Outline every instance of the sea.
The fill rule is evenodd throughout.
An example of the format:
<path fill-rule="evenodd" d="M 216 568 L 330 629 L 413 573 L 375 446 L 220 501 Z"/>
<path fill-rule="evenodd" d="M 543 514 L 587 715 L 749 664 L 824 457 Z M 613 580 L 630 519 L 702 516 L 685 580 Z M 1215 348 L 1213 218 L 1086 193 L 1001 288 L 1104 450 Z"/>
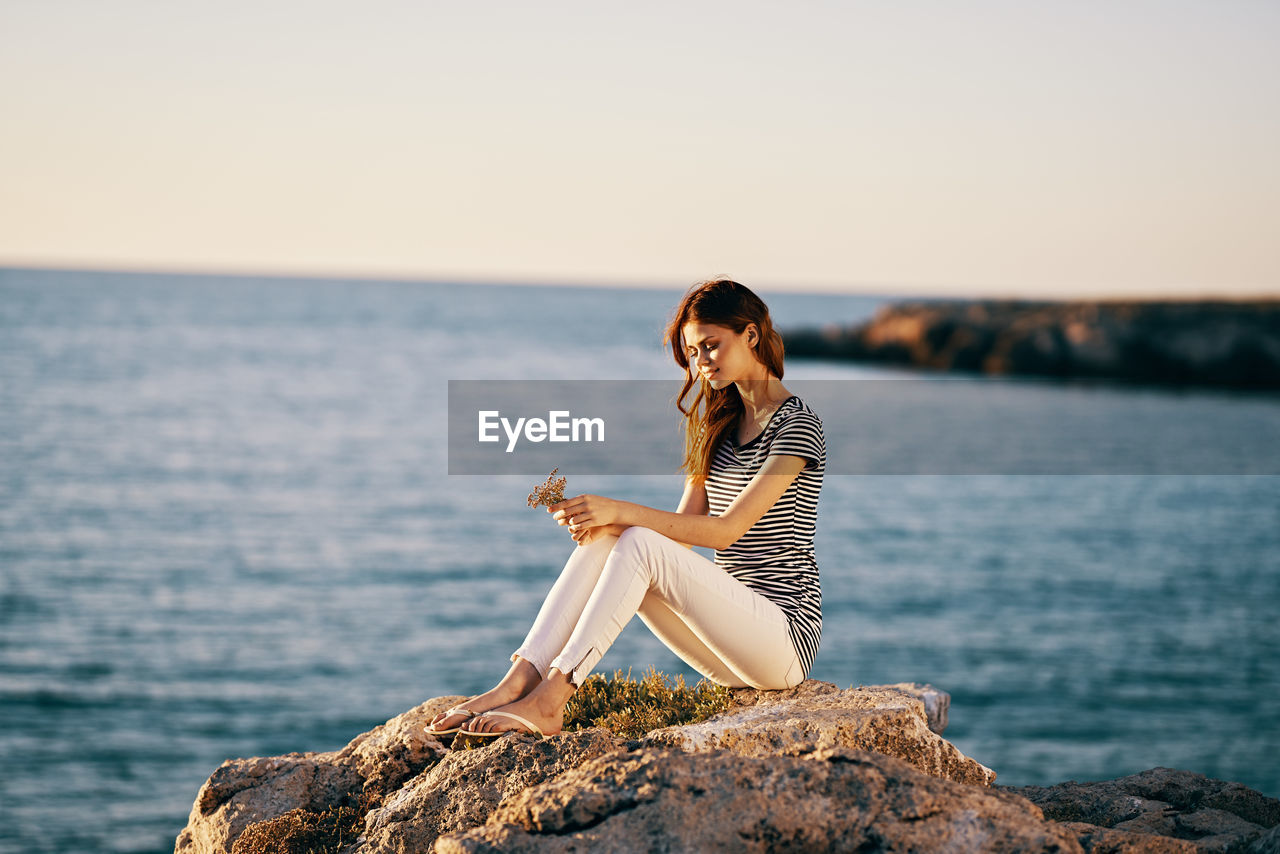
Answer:
<path fill-rule="evenodd" d="M 574 543 L 525 497 L 541 477 L 449 473 L 446 411 L 449 380 L 680 380 L 661 333 L 681 290 L 598 287 L 2 269 L 0 285 L 0 852 L 171 852 L 202 782 L 226 758 L 330 750 L 432 696 L 480 693 L 500 677 Z M 811 677 L 846 686 L 928 682 L 952 696 L 948 739 L 1011 786 L 1108 779 L 1160 766 L 1191 770 L 1280 796 L 1280 483 L 1274 459 L 1257 469 L 1128 472 L 1118 459 L 1114 473 L 827 473 L 815 543 L 823 590 L 824 634 Z M 1211 418 L 1224 436 L 1262 436 L 1280 427 L 1280 398 L 1216 390 L 1104 389 L 1006 378 L 1001 401 L 1026 410 L 1082 409 L 1124 448 L 1148 444 L 1158 425 L 1125 417 L 1123 402 L 1140 399 L 1168 426 Z M 861 321 L 897 297 L 759 291 L 782 329 Z M 601 661 L 597 673 L 660 671 L 694 684 L 698 677 L 635 619 Z M 682 491 L 678 473 L 571 476 L 567 493 L 596 492 L 673 511 Z M 905 374 L 871 366 L 792 358 L 784 381 L 870 380 Z M 841 432 L 839 418 L 824 419 L 829 449 L 860 442 L 865 456 L 894 462 L 895 443 Z M 1050 419 L 1047 437 L 1065 449 L 1076 441 L 1067 421 Z"/>

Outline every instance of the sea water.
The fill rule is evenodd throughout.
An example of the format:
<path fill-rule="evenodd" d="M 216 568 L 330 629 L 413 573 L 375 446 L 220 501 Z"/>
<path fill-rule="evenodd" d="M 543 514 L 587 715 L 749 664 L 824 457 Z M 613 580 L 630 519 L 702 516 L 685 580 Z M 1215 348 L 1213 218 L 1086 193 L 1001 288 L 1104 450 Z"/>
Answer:
<path fill-rule="evenodd" d="M 478 693 L 499 677 L 573 545 L 563 529 L 524 502 L 537 477 L 448 476 L 444 411 L 448 379 L 679 379 L 660 337 L 678 291 L 2 270 L 0 282 L 0 851 L 170 852 L 200 785 L 224 758 L 330 749 L 434 695 Z M 1112 778 L 1163 764 L 1237 781 L 1280 797 L 1280 486 L 1280 477 L 1191 474 L 827 475 L 815 541 L 825 599 L 822 645 L 811 677 L 844 686 L 928 681 L 953 695 L 949 739 L 1012 785 Z M 1259 417 L 1280 424 L 1280 402 L 1210 392 L 1134 391 L 1166 408 L 1170 420 L 1211 412 L 1225 428 L 1256 432 Z M 889 298 L 762 293 L 782 328 L 866 319 Z M 569 493 L 592 491 L 674 510 L 682 479 L 669 475 L 574 477 Z M 697 677 L 634 620 L 601 662 L 598 672 L 648 668 Z M 892 374 L 863 366 L 790 359 L 786 380 L 870 378 Z M 1079 389 L 1030 381 L 1011 386 L 1028 409 Z M 1115 436 L 1141 443 L 1140 427 L 1101 408 Z M 828 422 L 827 444 L 853 441 Z"/>

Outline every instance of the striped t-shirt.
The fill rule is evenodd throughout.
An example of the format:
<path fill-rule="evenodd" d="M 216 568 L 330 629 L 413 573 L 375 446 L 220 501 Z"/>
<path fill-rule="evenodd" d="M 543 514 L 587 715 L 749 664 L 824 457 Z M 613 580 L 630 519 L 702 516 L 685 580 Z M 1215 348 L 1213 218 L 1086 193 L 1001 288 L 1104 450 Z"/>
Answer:
<path fill-rule="evenodd" d="M 821 419 L 798 397 L 792 396 L 782 403 L 760 435 L 739 448 L 731 432 L 722 440 L 713 457 L 706 483 L 710 516 L 720 516 L 762 467 L 768 455 L 792 455 L 806 458 L 806 465 L 777 501 L 754 526 L 728 548 L 715 551 L 715 563 L 737 579 L 779 605 L 788 618 L 791 637 L 807 677 L 815 659 L 820 639 L 822 622 L 819 574 L 813 548 L 819 494 L 825 470 L 826 448 Z"/>

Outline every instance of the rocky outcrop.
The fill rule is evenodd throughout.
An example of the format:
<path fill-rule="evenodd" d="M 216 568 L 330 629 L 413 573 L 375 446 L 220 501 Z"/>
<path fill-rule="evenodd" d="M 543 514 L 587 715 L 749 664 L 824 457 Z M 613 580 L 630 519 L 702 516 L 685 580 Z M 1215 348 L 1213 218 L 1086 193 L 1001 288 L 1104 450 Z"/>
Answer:
<path fill-rule="evenodd" d="M 423 734 L 423 727 L 435 714 L 463 698 L 443 697 L 431 700 L 356 738 L 342 751 L 230 760 L 217 769 L 200 791 L 175 850 L 179 854 L 227 852 L 247 826 L 301 809 L 319 813 L 337 805 L 370 807 L 360 852 L 423 850 L 440 834 L 480 826 L 498 805 L 534 784 L 555 778 L 589 760 L 626 749 L 629 743 L 602 729 L 563 734 L 540 740 L 515 735 L 476 751 L 450 751 Z M 730 752 L 758 758 L 835 747 L 876 750 L 899 757 L 925 772 L 987 786 L 995 773 L 964 756 L 940 735 L 946 726 L 949 695 L 931 687 L 911 684 L 842 690 L 832 684 L 810 680 L 786 691 L 735 690 L 734 708 L 703 723 L 659 730 L 632 745 L 705 753 Z"/>
<path fill-rule="evenodd" d="M 1082 851 L 1073 833 L 1044 820 L 1039 809 L 1022 799 L 929 776 L 895 758 L 839 747 L 797 756 L 753 757 L 724 752 L 698 756 L 667 750 L 643 749 L 596 759 L 550 782 L 528 790 L 502 805 L 482 828 L 440 838 L 435 849 L 438 854 L 458 854 L 584 851 L 599 852 L 667 851 L 677 852 L 874 851 Z"/>
<path fill-rule="evenodd" d="M 360 854 L 387 854 L 409 850 L 427 850 L 437 836 L 482 825 L 500 804 L 540 782 L 552 780 L 590 760 L 629 749 L 643 752 L 648 748 L 677 748 L 684 752 L 739 755 L 762 758 L 832 747 L 878 749 L 907 761 L 929 774 L 987 786 L 995 773 L 966 757 L 929 728 L 928 706 L 934 708 L 934 724 L 945 728 L 946 694 L 928 686 L 907 685 L 841 690 L 832 684 L 810 680 L 786 691 L 735 690 L 735 708 L 701 723 L 660 729 L 637 741 L 625 742 L 600 729 L 561 734 L 550 738 L 509 737 L 486 749 L 452 752 L 429 771 L 408 783 L 381 808 L 369 813 Z"/>
<path fill-rule="evenodd" d="M 358 850 L 362 854 L 395 854 L 406 851 L 428 851 L 439 835 L 481 826 L 499 805 L 538 783 L 556 778 L 590 760 L 624 749 L 620 741 L 601 728 L 536 739 L 531 736 L 509 736 L 481 749 L 452 751 L 430 770 L 411 781 L 381 806 L 367 815 L 365 836 Z"/>
<path fill-rule="evenodd" d="M 1069 782 L 1050 787 L 1022 787 L 1005 789 L 1037 804 L 1048 818 L 1061 822 L 1095 846 L 1113 846 L 1138 834 L 1141 840 L 1159 839 L 1180 841 L 1180 845 L 1166 850 L 1241 852 L 1249 844 L 1261 840 L 1270 828 L 1280 827 L 1280 800 L 1269 798 L 1242 785 L 1215 780 L 1191 772 L 1158 768 L 1112 781 L 1085 783 Z"/>
<path fill-rule="evenodd" d="M 434 716 L 465 697 L 450 696 L 432 699 L 356 738 L 339 752 L 297 753 L 276 757 L 227 760 L 214 772 L 198 793 L 186 826 L 175 843 L 175 854 L 227 854 L 238 837 L 249 824 L 277 817 L 298 808 L 320 813 L 331 807 L 367 803 L 396 791 L 408 780 L 437 763 L 448 752 L 439 742 L 426 738 L 422 729 Z"/>
<path fill-rule="evenodd" d="M 364 830 L 341 854 L 442 851 L 647 850 L 909 850 L 1151 852 L 1277 850 L 1280 803 L 1238 785 L 1162 769 L 1112 782 L 1012 789 L 991 786 L 995 774 L 942 739 L 950 698 L 931 686 L 909 684 L 850 689 L 811 680 L 786 691 L 735 690 L 733 707 L 705 722 L 661 729 L 628 741 L 598 727 L 544 738 L 514 734 L 472 750 L 448 750 L 422 731 L 428 721 L 460 697 L 435 698 L 358 737 L 340 751 L 227 761 L 202 786 L 175 852 L 231 852 L 238 838 L 243 851 L 292 851 L 297 846 L 269 841 L 276 827 L 319 826 L 339 808 Z M 312 840 L 297 851 L 316 849 Z"/>
<path fill-rule="evenodd" d="M 898 303 L 882 307 L 870 321 L 852 326 L 783 332 L 787 355 L 845 359 L 946 370 L 1062 377 L 1097 377 L 1144 383 L 1265 389 L 1280 389 L 1280 300 L 1240 302 L 1216 301 L 1114 301 L 931 300 Z"/>
<path fill-rule="evenodd" d="M 763 757 L 834 747 L 865 750 L 901 758 L 925 773 L 959 782 L 987 786 L 995 780 L 994 772 L 963 754 L 938 734 L 946 727 L 946 695 L 928 686 L 905 685 L 839 690 L 832 684 L 809 681 L 788 692 L 741 692 L 735 697 L 742 707 L 700 723 L 661 729 L 647 735 L 642 744 L 675 747 L 688 752 L 730 751 L 744 756 Z M 932 705 L 935 712 L 932 723 L 939 730 L 933 731 L 927 705 Z"/>

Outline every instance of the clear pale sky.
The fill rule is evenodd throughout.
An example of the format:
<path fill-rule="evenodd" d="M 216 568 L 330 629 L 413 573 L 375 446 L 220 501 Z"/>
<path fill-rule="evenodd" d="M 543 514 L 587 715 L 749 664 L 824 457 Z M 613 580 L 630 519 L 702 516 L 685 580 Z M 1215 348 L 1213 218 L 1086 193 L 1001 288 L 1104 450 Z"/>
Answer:
<path fill-rule="evenodd" d="M 1006 2 L 474 2 L 275 0 L 0 0 L 0 265 L 200 270 L 677 286 L 722 273 L 759 287 L 878 293 L 1057 296 L 1280 295 L 1280 4 L 1273 0 Z"/>

